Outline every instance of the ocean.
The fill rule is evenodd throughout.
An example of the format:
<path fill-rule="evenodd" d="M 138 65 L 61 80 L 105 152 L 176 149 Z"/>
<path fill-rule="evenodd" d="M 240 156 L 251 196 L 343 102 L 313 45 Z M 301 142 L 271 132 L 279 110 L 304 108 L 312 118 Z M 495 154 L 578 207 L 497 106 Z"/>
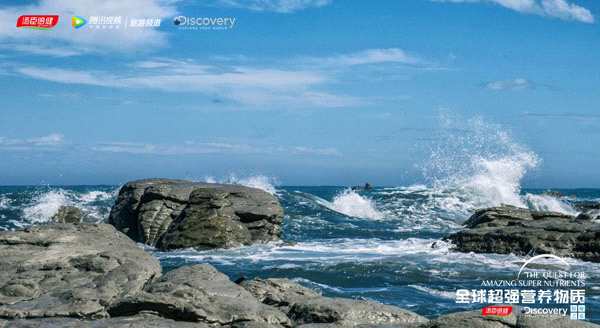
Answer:
<path fill-rule="evenodd" d="M 161 252 L 142 245 L 159 259 L 165 271 L 195 263 L 211 263 L 234 279 L 241 277 L 287 277 L 307 286 L 321 290 L 325 295 L 369 299 L 399 306 L 429 317 L 465 309 L 481 307 L 480 304 L 456 304 L 455 293 L 457 289 L 479 289 L 483 280 L 512 280 L 527 257 L 511 255 L 457 253 L 450 250 L 452 245 L 440 240 L 445 235 L 461 228 L 461 223 L 477 208 L 505 203 L 537 209 L 576 214 L 575 204 L 582 201 L 600 201 L 600 189 L 553 189 L 564 196 L 556 197 L 544 194 L 544 190 L 500 188 L 490 189 L 487 183 L 477 190 L 473 181 L 449 188 L 421 185 L 401 187 L 377 187 L 368 191 L 355 191 L 344 186 L 275 186 L 262 176 L 238 181 L 244 184 L 261 188 L 276 195 L 284 207 L 285 215 L 283 234 L 284 242 L 222 250 L 200 251 L 189 249 L 167 252 Z M 103 222 L 107 218 L 120 186 L 2 186 L 0 190 L 0 230 L 10 230 L 47 222 L 61 205 L 76 205 L 87 213 L 89 222 Z M 600 264 L 568 259 L 571 271 L 586 271 L 586 301 L 588 318 L 600 323 Z"/>

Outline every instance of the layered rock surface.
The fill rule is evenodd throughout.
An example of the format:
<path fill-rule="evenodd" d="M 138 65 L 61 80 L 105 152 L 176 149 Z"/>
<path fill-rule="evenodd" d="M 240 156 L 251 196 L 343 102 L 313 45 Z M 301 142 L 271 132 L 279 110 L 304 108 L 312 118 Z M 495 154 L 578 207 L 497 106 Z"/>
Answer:
<path fill-rule="evenodd" d="M 278 240 L 280 236 L 283 217 L 283 210 L 278 201 L 273 195 L 258 189 L 235 185 L 198 183 L 182 180 L 160 179 L 149 179 L 129 182 L 122 187 L 109 216 L 109 223 L 136 241 L 145 243 L 163 249 L 171 249 L 193 247 L 204 249 L 232 247 Z"/>
<path fill-rule="evenodd" d="M 333 324 L 341 326 L 373 325 L 416 326 L 429 320 L 413 312 L 396 307 L 382 304 L 371 301 L 324 297 L 318 293 L 295 283 L 287 279 L 255 279 L 248 281 L 244 281 L 240 284 L 254 295 L 257 299 L 264 303 L 278 308 L 287 314 L 289 318 L 297 324 L 310 324 L 315 323 Z"/>
<path fill-rule="evenodd" d="M 455 249 L 462 252 L 499 253 L 503 254 L 512 253 L 520 255 L 553 254 L 558 256 L 573 257 L 587 261 L 600 262 L 600 223 L 583 216 L 575 217 L 559 213 L 534 211 L 507 205 L 503 206 L 484 209 L 478 211 L 464 223 L 466 229 L 446 237 L 455 244 Z"/>
<path fill-rule="evenodd" d="M 291 326 L 290 320 L 280 311 L 257 301 L 249 292 L 229 280 L 229 278 L 208 264 L 195 265 L 183 267 L 169 272 L 155 282 L 151 283 L 143 292 L 123 299 L 109 309 L 109 313 L 113 316 L 122 316 L 133 315 L 149 311 L 160 314 L 162 317 L 195 322 L 202 322 L 218 326 L 230 325 L 243 322 L 253 322 L 259 324 L 272 324 L 276 326 Z"/>
<path fill-rule="evenodd" d="M 106 309 L 119 299 L 140 292 L 149 280 L 160 275 L 161 269 L 158 261 L 138 247 L 128 238 L 110 225 L 73 224 L 55 224 L 44 226 L 36 226 L 22 231 L 4 232 L 0 233 L 0 318 L 80 317 L 85 318 L 98 318 L 108 316 Z"/>

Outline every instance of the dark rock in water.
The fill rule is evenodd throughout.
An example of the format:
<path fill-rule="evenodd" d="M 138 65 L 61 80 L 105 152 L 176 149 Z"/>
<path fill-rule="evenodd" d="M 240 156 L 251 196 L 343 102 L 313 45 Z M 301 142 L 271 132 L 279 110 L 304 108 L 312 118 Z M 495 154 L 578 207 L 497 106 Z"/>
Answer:
<path fill-rule="evenodd" d="M 544 195 L 545 195 L 557 198 L 563 197 L 564 196 L 561 192 L 553 190 L 547 190 L 542 193 Z"/>
<path fill-rule="evenodd" d="M 64 206 L 60 206 L 56 214 L 53 215 L 51 219 L 52 222 L 61 223 L 69 223 L 74 224 L 81 223 L 86 216 L 82 210 L 76 207 L 72 206 L 66 206 L 62 205 Z"/>
<path fill-rule="evenodd" d="M 574 205 L 575 209 L 581 212 L 586 212 L 592 210 L 600 210 L 600 202 L 586 201 L 575 202 Z"/>
<path fill-rule="evenodd" d="M 0 237 L 0 304 L 0 318 L 31 318 L 63 316 L 89 318 L 99 318 L 108 316 L 106 309 L 120 298 L 139 292 L 152 279 L 160 275 L 161 268 L 158 261 L 138 247 L 128 238 L 110 225 L 73 224 L 56 224 L 33 227 L 25 230 L 10 232 L 1 232 Z"/>
<path fill-rule="evenodd" d="M 171 249 L 193 247 L 205 249 L 230 247 L 279 240 L 283 215 L 283 210 L 275 196 L 261 190 L 242 186 L 191 182 L 183 180 L 154 179 L 129 182 L 122 187 L 117 200 L 110 213 L 109 222 L 135 240 L 163 249 Z"/>
<path fill-rule="evenodd" d="M 587 221 L 596 220 L 600 220 L 600 211 L 594 210 L 578 214 L 576 218 L 576 220 L 582 220 Z"/>
<path fill-rule="evenodd" d="M 588 261 L 600 262 L 600 224 L 595 221 L 576 219 L 572 216 L 559 213 L 534 211 L 505 205 L 505 206 L 489 208 L 478 211 L 464 223 L 466 229 L 450 235 L 446 239 L 454 242 L 456 250 L 463 252 L 492 253 L 530 255 L 551 253 L 558 256 L 573 257 Z"/>
<path fill-rule="evenodd" d="M 228 325 L 242 321 L 247 321 L 284 326 L 291 326 L 290 321 L 281 311 L 258 302 L 252 295 L 243 288 L 230 281 L 228 277 L 207 264 L 183 267 L 169 272 L 157 281 L 149 285 L 143 292 L 133 296 L 124 298 L 109 310 L 111 316 L 133 315 L 145 311 L 157 313 L 164 317 L 179 320 L 198 322 L 206 322 L 217 326 Z"/>
<path fill-rule="evenodd" d="M 84 327 L 89 328 L 210 328 L 207 324 L 185 322 L 162 318 L 158 316 L 150 314 L 141 314 L 130 317 L 125 317 L 109 318 L 97 320 L 85 320 L 73 318 L 54 318 L 32 319 L 0 320 L 0 328 L 80 328 Z"/>
<path fill-rule="evenodd" d="M 392 325 L 396 326 L 413 325 L 427 322 L 427 319 L 413 312 L 396 307 L 382 304 L 371 301 L 324 297 L 312 290 L 297 284 L 287 279 L 256 279 L 243 281 L 241 285 L 249 291 L 259 300 L 266 304 L 280 308 L 297 324 L 323 323 L 334 324 L 340 326 L 356 326 L 365 324 L 374 325 Z"/>

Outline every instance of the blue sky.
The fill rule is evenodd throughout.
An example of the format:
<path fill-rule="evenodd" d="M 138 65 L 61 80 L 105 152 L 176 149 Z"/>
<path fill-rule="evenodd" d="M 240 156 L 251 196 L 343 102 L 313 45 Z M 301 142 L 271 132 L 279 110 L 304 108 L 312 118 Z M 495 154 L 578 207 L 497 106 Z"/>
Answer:
<path fill-rule="evenodd" d="M 470 122 L 482 119 L 493 130 L 502 130 L 541 159 L 540 165 L 526 175 L 524 185 L 535 187 L 600 187 L 600 108 L 600 48 L 597 18 L 600 2 L 589 0 L 457 0 L 349 1 L 323 0 L 109 1 L 47 0 L 39 2 L 3 1 L 0 12 L 0 184 L 117 184 L 135 178 L 160 176 L 186 178 L 267 175 L 287 185 L 347 185 L 368 181 L 385 186 L 425 182 L 422 171 L 431 159 L 431 149 L 455 146 L 457 133 L 479 137 Z M 75 30 L 69 25 L 70 16 L 116 15 L 130 17 L 161 17 L 161 27 L 96 31 L 88 26 Z M 222 30 L 183 30 L 171 23 L 178 14 L 190 17 L 235 17 L 234 27 Z M 14 22 L 21 14 L 61 14 L 58 26 L 48 31 L 17 29 Z"/>

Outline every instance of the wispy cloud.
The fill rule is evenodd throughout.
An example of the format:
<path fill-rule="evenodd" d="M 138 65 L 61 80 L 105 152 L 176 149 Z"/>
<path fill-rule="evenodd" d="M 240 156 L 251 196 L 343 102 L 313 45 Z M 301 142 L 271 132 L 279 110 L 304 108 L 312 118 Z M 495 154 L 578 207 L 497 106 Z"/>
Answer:
<path fill-rule="evenodd" d="M 540 119 L 568 119 L 588 121 L 593 120 L 600 120 L 600 114 L 590 113 L 552 113 L 530 112 L 525 112 L 521 115 L 527 117 L 532 117 Z"/>
<path fill-rule="evenodd" d="M 290 146 L 262 145 L 239 144 L 220 142 L 199 142 L 190 141 L 178 144 L 164 144 L 146 143 L 124 142 L 116 142 L 104 143 L 93 146 L 91 149 L 98 152 L 105 152 L 135 154 L 159 155 L 164 156 L 187 155 L 228 154 L 248 155 L 251 154 L 276 154 L 299 155 L 332 156 L 341 156 L 341 154 L 336 148 L 323 148 L 304 146 Z"/>
<path fill-rule="evenodd" d="M 240 8 L 256 11 L 268 11 L 282 13 L 291 13 L 309 8 L 316 8 L 325 6 L 330 4 L 333 0 L 218 0 L 214 2 L 214 4 L 225 7 Z"/>
<path fill-rule="evenodd" d="M 595 19 L 590 10 L 571 2 L 564 0 L 430 0 L 436 2 L 463 3 L 493 3 L 518 12 L 562 19 L 576 21 L 584 23 L 594 23 Z"/>
<path fill-rule="evenodd" d="M 395 63 L 407 64 L 412 65 L 422 63 L 423 61 L 415 56 L 409 54 L 404 50 L 397 48 L 382 48 L 380 49 L 369 49 L 361 51 L 345 54 L 336 55 L 328 57 L 318 58 L 313 58 L 312 60 L 320 62 L 324 64 L 344 66 L 350 66 L 372 64 Z"/>
<path fill-rule="evenodd" d="M 14 138 L 0 137 L 0 150 L 24 150 L 47 149 L 51 149 L 55 148 L 64 144 L 64 136 L 59 133 L 52 133 L 47 135 L 37 137 L 25 138 Z"/>
<path fill-rule="evenodd" d="M 198 93 L 213 99 L 218 99 L 218 103 L 231 102 L 247 106 L 266 108 L 331 108 L 350 107 L 371 104 L 369 100 L 358 96 L 341 94 L 331 91 L 339 81 L 341 73 L 353 73 L 358 68 L 366 65 L 371 69 L 385 69 L 387 73 L 394 71 L 387 65 L 394 64 L 398 67 L 429 67 L 426 61 L 399 48 L 382 48 L 380 49 L 368 49 L 348 53 L 317 57 L 295 57 L 290 60 L 274 61 L 260 65 L 247 59 L 222 61 L 209 58 L 205 62 L 168 58 L 154 58 L 122 64 L 110 70 L 96 70 L 91 67 L 86 70 L 25 65 L 13 65 L 12 71 L 17 74 L 31 78 L 59 83 L 97 86 L 101 87 L 158 90 L 165 92 L 187 92 Z M 369 78 L 374 79 L 381 79 L 385 74 L 373 71 Z"/>
<path fill-rule="evenodd" d="M 10 49 L 27 53 L 60 57 L 74 56 L 82 53 L 108 51 L 144 51 L 165 45 L 167 41 L 165 33 L 153 28 L 121 29 L 114 29 L 110 31 L 84 28 L 86 30 L 73 30 L 69 23 L 63 21 L 53 28 L 52 33 L 40 33 L 34 30 L 22 29 L 16 31 L 15 24 L 17 17 L 25 13 L 38 13 L 59 14 L 61 20 L 66 20 L 75 15 L 87 17 L 92 15 L 119 16 L 127 15 L 131 17 L 142 18 L 158 18 L 165 19 L 174 15 L 176 11 L 172 1 L 158 0 L 107 0 L 103 1 L 81 0 L 42 0 L 31 5 L 21 6 L 5 6 L 0 9 L 0 43 L 10 44 Z"/>
<path fill-rule="evenodd" d="M 530 89 L 534 87 L 534 83 L 524 78 L 514 78 L 516 79 L 505 80 L 491 81 L 484 84 L 485 88 L 496 91 L 513 90 L 521 90 Z"/>
<path fill-rule="evenodd" d="M 156 59 L 132 63 L 127 70 L 122 70 L 118 73 L 105 71 L 89 70 L 81 70 L 28 66 L 16 67 L 14 72 L 32 78 L 66 84 L 76 84 L 118 88 L 134 88 L 159 90 L 167 92 L 197 92 L 210 96 L 217 96 L 243 105 L 254 106 L 320 107 L 343 107 L 363 104 L 362 100 L 356 97 L 331 93 L 324 88 L 325 84 L 333 82 L 331 77 L 326 72 L 297 69 L 266 68 L 234 65 L 227 67 L 200 64 L 190 61 Z"/>

